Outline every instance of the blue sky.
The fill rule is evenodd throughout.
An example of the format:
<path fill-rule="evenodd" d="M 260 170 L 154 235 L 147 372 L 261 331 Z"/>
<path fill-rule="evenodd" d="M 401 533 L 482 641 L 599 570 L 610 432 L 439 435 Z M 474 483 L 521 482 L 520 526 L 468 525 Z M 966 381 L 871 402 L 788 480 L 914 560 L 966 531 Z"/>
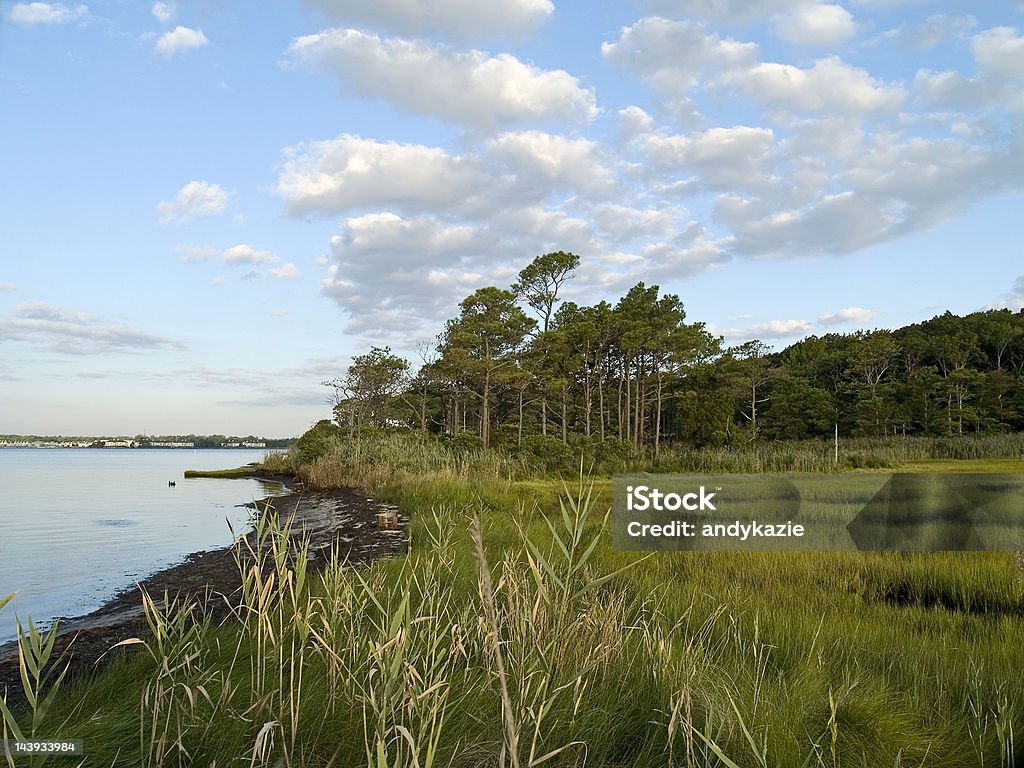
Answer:
<path fill-rule="evenodd" d="M 487 284 L 507 286 L 532 258 L 551 249 L 578 252 L 583 264 L 565 295 L 580 302 L 614 301 L 639 279 L 681 296 L 689 315 L 733 343 L 757 337 L 779 348 L 807 334 L 904 325 L 943 312 L 1024 306 L 1024 274 L 1019 237 L 1024 181 L 1024 3 L 893 0 L 650 0 L 574 3 L 539 0 L 291 0 L 262 4 L 217 0 L 151 3 L 95 0 L 86 3 L 0 3 L 0 228 L 0 432 L 81 434 L 218 432 L 294 436 L 328 413 L 322 380 L 341 375 L 350 356 L 385 344 L 415 360 L 415 345 L 436 334 L 464 296 Z"/>

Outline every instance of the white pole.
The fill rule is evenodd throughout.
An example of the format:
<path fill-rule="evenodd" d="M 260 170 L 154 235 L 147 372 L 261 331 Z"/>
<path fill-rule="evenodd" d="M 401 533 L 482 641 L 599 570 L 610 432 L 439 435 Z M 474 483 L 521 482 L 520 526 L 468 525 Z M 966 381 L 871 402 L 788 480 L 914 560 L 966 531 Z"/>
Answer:
<path fill-rule="evenodd" d="M 835 464 L 838 465 L 839 452 L 838 429 L 838 425 L 836 422 L 835 429 Z"/>

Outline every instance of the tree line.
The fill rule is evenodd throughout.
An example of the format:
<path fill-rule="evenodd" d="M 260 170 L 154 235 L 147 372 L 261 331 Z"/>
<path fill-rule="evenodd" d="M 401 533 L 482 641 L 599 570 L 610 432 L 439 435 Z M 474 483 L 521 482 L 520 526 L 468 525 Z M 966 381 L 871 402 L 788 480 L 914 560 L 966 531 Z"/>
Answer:
<path fill-rule="evenodd" d="M 956 435 L 1024 430 L 1024 311 L 988 310 L 961 317 L 948 313 L 905 328 L 810 336 L 776 353 L 758 339 L 729 347 L 699 322 L 688 322 L 681 298 L 639 281 L 618 302 L 583 306 L 561 299 L 561 289 L 581 264 L 578 255 L 559 251 L 534 258 L 510 288 L 482 287 L 461 302 L 459 315 L 447 321 L 434 343 L 422 345 L 418 369 L 384 346 L 355 357 L 343 377 L 328 382 L 336 422 L 351 433 L 370 427 L 401 427 L 461 439 L 474 439 L 484 446 L 522 447 L 524 440 L 551 439 L 564 443 L 581 438 L 659 452 L 666 441 L 700 446 L 828 436 L 837 428 L 843 436 Z"/>

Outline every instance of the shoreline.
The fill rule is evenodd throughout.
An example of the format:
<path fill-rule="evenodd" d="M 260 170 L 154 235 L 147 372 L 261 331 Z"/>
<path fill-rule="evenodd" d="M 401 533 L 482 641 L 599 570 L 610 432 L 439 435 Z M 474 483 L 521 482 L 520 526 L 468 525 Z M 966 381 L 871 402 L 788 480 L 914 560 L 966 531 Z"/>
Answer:
<path fill-rule="evenodd" d="M 178 563 L 158 571 L 116 594 L 97 609 L 85 615 L 68 618 L 56 617 L 60 622 L 52 660 L 59 658 L 61 652 L 70 646 L 70 662 L 66 685 L 97 669 L 96 662 L 116 643 L 132 637 L 146 638 L 149 632 L 141 606 L 140 587 L 160 602 L 164 593 L 196 599 L 203 604 L 216 625 L 230 618 L 232 606 L 238 606 L 241 581 L 232 546 L 190 553 Z M 379 511 L 397 511 L 395 506 L 368 497 L 357 489 L 342 488 L 319 491 L 296 490 L 293 477 L 269 473 L 255 473 L 257 479 L 283 483 L 287 493 L 240 505 L 255 509 L 270 506 L 282 521 L 294 514 L 294 536 L 310 535 L 309 567 L 312 573 L 327 565 L 334 550 L 351 565 L 363 565 L 403 553 L 407 545 L 407 520 L 399 514 L 399 529 L 392 531 L 380 531 L 375 520 Z M 16 639 L 0 645 L 0 694 L 5 690 L 8 703 L 22 702 Z M 103 662 L 132 650 L 126 648 L 104 657 Z M 247 532 L 245 537 L 253 543 L 255 533 Z"/>

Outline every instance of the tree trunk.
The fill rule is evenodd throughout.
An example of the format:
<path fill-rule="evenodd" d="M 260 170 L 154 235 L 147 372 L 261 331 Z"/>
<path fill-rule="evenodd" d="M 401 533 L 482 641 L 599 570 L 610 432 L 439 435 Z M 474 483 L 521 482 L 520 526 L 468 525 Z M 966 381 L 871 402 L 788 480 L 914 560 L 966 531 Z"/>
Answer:
<path fill-rule="evenodd" d="M 561 435 L 563 444 L 567 444 L 567 387 L 564 383 L 561 390 Z"/>
<path fill-rule="evenodd" d="M 633 410 L 633 395 L 630 385 L 630 370 L 628 361 L 623 360 L 623 374 L 626 381 L 626 413 L 624 414 L 626 425 L 626 442 L 633 442 L 633 425 L 630 418 L 631 413 Z"/>
<path fill-rule="evenodd" d="M 660 448 L 660 439 L 662 408 L 662 394 L 663 380 L 659 363 L 657 375 L 657 402 L 654 443 L 654 452 L 655 460 L 658 459 Z"/>
<path fill-rule="evenodd" d="M 485 371 L 482 396 L 480 434 L 484 449 L 489 447 L 489 420 L 490 416 L 489 411 L 490 383 L 490 370 Z"/>
<path fill-rule="evenodd" d="M 586 374 L 584 382 L 585 382 L 585 433 L 587 438 L 590 438 L 591 434 L 592 389 L 590 375 Z"/>
<path fill-rule="evenodd" d="M 517 449 L 521 448 L 523 429 L 524 396 L 524 389 L 520 388 L 519 393 L 518 422 L 517 445 Z"/>

